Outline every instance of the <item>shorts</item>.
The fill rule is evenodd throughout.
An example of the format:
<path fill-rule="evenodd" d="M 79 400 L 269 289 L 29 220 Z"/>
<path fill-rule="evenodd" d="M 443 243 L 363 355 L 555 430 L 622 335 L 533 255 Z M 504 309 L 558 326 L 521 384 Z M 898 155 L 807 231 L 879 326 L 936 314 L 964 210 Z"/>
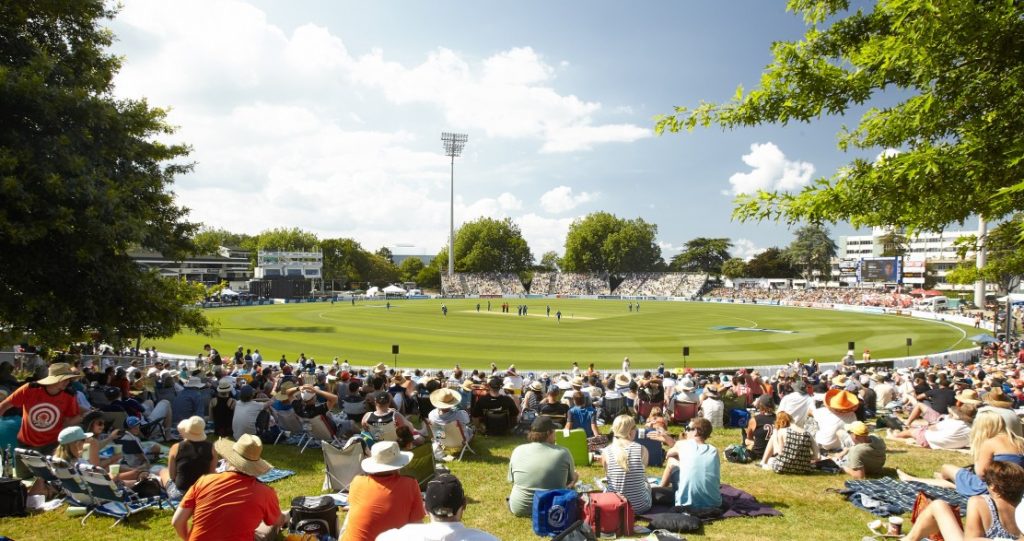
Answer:
<path fill-rule="evenodd" d="M 928 427 L 919 427 L 912 429 L 912 433 L 915 440 L 921 447 L 926 448 L 931 448 L 925 436 L 925 433 Z"/>
<path fill-rule="evenodd" d="M 929 424 L 933 424 L 938 422 L 941 418 L 941 414 L 936 411 L 926 404 L 922 404 L 922 418 L 926 420 Z"/>

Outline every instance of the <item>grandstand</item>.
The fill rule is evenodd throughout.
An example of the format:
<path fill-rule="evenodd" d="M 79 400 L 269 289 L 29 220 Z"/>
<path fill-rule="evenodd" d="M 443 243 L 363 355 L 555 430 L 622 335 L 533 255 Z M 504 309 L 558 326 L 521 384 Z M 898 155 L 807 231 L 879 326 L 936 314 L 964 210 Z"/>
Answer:
<path fill-rule="evenodd" d="M 644 273 L 628 273 L 614 291 L 616 295 L 627 296 L 695 298 L 706 284 L 709 277 L 705 274 L 648 272 Z M 442 275 L 442 292 L 448 296 L 518 296 L 527 293 L 516 273 L 456 273 L 453 279 Z M 608 274 L 584 273 L 537 272 L 534 276 L 529 293 L 536 295 L 610 295 L 612 292 Z"/>
<path fill-rule="evenodd" d="M 628 296 L 645 296 L 694 298 L 704 286 L 708 277 L 703 274 L 681 273 L 645 272 L 643 273 L 628 273 L 614 291 L 615 295 Z"/>
<path fill-rule="evenodd" d="M 456 273 L 451 281 L 446 275 L 442 275 L 442 292 L 448 296 L 466 295 L 471 296 L 479 295 L 486 296 L 522 295 L 527 292 L 517 274 L 513 273 Z"/>

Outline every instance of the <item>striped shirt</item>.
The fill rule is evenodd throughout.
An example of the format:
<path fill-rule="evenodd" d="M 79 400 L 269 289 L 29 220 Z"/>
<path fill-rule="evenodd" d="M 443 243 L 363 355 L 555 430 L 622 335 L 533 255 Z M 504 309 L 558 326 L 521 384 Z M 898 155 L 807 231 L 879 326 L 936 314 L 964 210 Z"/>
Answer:
<path fill-rule="evenodd" d="M 603 449 L 603 456 L 608 482 L 608 491 L 618 493 L 628 500 L 636 513 L 643 513 L 648 511 L 652 504 L 652 495 L 646 479 L 645 467 L 642 456 L 643 447 L 635 442 L 631 442 L 623 448 L 616 442 Z M 628 471 L 624 471 L 615 457 L 624 451 L 627 457 Z"/>

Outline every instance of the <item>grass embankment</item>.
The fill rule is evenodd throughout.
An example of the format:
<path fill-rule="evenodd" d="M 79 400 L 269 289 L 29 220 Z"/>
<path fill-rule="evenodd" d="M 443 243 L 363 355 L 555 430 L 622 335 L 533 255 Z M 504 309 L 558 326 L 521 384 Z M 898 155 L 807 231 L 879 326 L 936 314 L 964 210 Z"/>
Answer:
<path fill-rule="evenodd" d="M 745 490 L 781 511 L 784 516 L 725 520 L 708 525 L 700 532 L 686 535 L 687 539 L 728 540 L 772 540 L 807 541 L 859 539 L 868 532 L 864 524 L 876 518 L 854 507 L 838 495 L 824 490 L 842 487 L 845 477 L 837 475 L 783 476 L 764 471 L 754 465 L 737 465 L 723 461 L 722 481 Z M 450 468 L 465 484 L 470 503 L 464 521 L 508 541 L 536 539 L 529 519 L 512 517 L 506 510 L 504 499 L 510 488 L 506 481 L 507 461 L 514 447 L 524 441 L 518 438 L 479 438 L 473 445 L 478 455 L 467 455 L 464 461 L 450 464 Z M 143 541 L 175 538 L 168 511 L 147 511 L 132 519 L 130 524 L 111 529 L 112 519 L 92 516 L 83 528 L 77 518 L 66 516 L 63 509 L 28 517 L 0 519 L 0 533 L 18 541 L 56 539 L 64 541 Z M 287 508 L 293 497 L 319 494 L 323 476 L 322 454 L 317 450 L 308 450 L 300 455 L 295 447 L 267 445 L 264 456 L 278 467 L 296 470 L 297 475 L 270 485 L 276 490 L 283 508 Z M 943 463 L 967 465 L 970 456 L 958 453 L 910 448 L 902 444 L 889 442 L 889 474 L 895 475 L 893 468 L 900 468 L 916 475 L 928 476 Z M 720 450 L 739 439 L 738 429 L 716 431 L 711 440 Z M 589 482 L 604 472 L 596 466 L 580 466 L 581 478 Z M 660 469 L 648 468 L 648 475 L 660 475 Z"/>
<path fill-rule="evenodd" d="M 626 300 L 491 299 L 491 311 L 487 313 L 487 300 L 443 300 L 449 309 L 447 317 L 441 315 L 441 300 L 392 300 L 390 310 L 383 300 L 337 303 L 296 304 L 213 309 L 207 313 L 220 323 L 218 335 L 211 338 L 184 333 L 166 341 L 149 342 L 163 352 L 196 355 L 205 343 L 212 343 L 227 359 L 238 345 L 260 350 L 266 361 L 277 361 L 283 353 L 293 362 L 301 352 L 324 364 L 336 356 L 358 365 L 396 364 L 390 346 L 399 344 L 398 366 L 485 368 L 493 361 L 503 368 L 514 362 L 520 370 L 568 369 L 574 360 L 584 367 L 593 362 L 600 369 L 618 368 L 624 356 L 630 356 L 633 369 L 654 368 L 660 361 L 673 368 L 683 366 L 682 347 L 689 346 L 688 367 L 778 364 L 814 357 L 822 362 L 837 361 L 845 352 L 848 341 L 854 341 L 858 351 L 869 348 L 875 358 L 905 356 L 907 338 L 913 338 L 910 354 L 933 353 L 970 345 L 963 338 L 973 330 L 945 323 L 916 320 L 908 317 L 860 314 L 812 309 L 706 303 L 642 302 L 640 311 L 629 312 Z M 516 316 L 516 306 L 521 303 L 529 306 L 528 317 Z M 511 303 L 511 313 L 500 313 L 501 302 Z M 727 329 L 722 327 L 784 331 L 773 332 Z M 563 313 L 560 323 L 554 316 L 559 310 Z"/>

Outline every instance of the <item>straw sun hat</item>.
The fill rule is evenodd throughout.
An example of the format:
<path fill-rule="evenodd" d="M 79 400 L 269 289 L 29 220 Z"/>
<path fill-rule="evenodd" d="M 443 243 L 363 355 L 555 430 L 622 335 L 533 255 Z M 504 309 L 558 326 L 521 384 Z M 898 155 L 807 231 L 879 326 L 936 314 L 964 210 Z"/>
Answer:
<path fill-rule="evenodd" d="M 442 409 L 450 409 L 456 407 L 461 403 L 462 397 L 458 391 L 450 388 L 439 388 L 431 393 L 429 397 L 430 402 L 435 408 Z"/>
<path fill-rule="evenodd" d="M 214 445 L 218 454 L 239 471 L 247 475 L 257 477 L 266 473 L 272 469 L 272 465 L 261 458 L 263 446 L 259 437 L 248 434 L 243 434 L 237 442 L 225 438 L 216 441 Z"/>
<path fill-rule="evenodd" d="M 66 363 L 56 363 L 49 366 L 48 371 L 48 376 L 35 382 L 40 385 L 52 385 L 67 380 L 76 379 L 82 376 L 81 374 L 77 374 L 72 371 L 70 364 Z"/>

